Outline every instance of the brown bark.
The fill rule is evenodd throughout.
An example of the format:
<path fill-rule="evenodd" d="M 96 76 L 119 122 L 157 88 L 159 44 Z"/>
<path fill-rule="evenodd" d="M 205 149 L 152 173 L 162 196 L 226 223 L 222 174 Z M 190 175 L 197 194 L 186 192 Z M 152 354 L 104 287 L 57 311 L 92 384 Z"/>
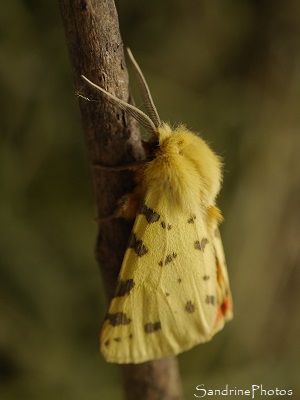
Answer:
<path fill-rule="evenodd" d="M 123 46 L 119 31 L 118 18 L 113 0 L 58 0 L 65 29 L 67 43 L 73 69 L 76 90 L 85 96 L 98 101 L 89 101 L 79 98 L 79 102 L 88 152 L 90 160 L 97 211 L 99 218 L 112 214 L 116 207 L 116 200 L 133 188 L 133 181 L 130 172 L 117 172 L 95 169 L 92 165 L 122 165 L 144 157 L 143 150 L 135 121 L 128 117 L 121 111 L 113 107 L 101 96 L 96 97 L 84 83 L 81 77 L 81 73 L 111 93 L 123 100 L 130 101 L 128 85 L 128 75 L 124 58 Z M 178 400 L 182 398 L 177 361 L 174 357 L 136 365 L 122 365 L 126 398 L 132 400 Z M 128 238 L 131 228 L 131 224 L 121 219 L 113 219 L 99 225 L 96 249 L 96 257 L 98 261 L 109 299 L 112 296 Z"/>

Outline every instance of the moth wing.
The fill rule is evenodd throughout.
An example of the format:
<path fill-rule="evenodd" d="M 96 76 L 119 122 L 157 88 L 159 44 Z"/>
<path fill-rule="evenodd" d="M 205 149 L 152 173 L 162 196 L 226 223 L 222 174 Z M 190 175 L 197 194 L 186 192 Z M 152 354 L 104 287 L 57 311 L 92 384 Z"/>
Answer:
<path fill-rule="evenodd" d="M 219 308 L 218 311 L 218 317 L 216 327 L 216 331 L 220 330 L 223 327 L 224 323 L 232 319 L 233 318 L 232 303 L 232 299 L 227 269 L 225 256 L 221 237 L 219 229 L 217 225 L 214 225 L 211 234 L 212 239 L 215 250 L 216 259 L 217 279 L 217 292 Z"/>
<path fill-rule="evenodd" d="M 207 342 L 224 323 L 218 316 L 218 299 L 219 294 L 216 261 L 216 246 L 207 226 L 206 219 L 200 207 L 191 216 L 179 210 L 170 210 L 164 198 L 158 196 L 146 197 L 145 202 L 136 218 L 120 272 L 118 285 L 115 296 L 112 300 L 101 331 L 100 340 L 101 350 L 107 361 L 119 363 L 139 363 L 180 353 L 202 342 Z"/>

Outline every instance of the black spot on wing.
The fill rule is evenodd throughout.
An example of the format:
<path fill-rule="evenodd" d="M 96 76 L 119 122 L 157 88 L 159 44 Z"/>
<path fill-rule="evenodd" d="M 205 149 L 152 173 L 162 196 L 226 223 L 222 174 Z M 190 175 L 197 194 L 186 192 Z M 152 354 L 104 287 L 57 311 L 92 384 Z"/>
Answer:
<path fill-rule="evenodd" d="M 115 297 L 121 297 L 126 295 L 129 294 L 135 285 L 135 283 L 133 279 L 130 279 L 126 280 L 118 280 L 117 285 L 116 292 L 114 296 Z"/>
<path fill-rule="evenodd" d="M 201 241 L 201 249 L 204 253 L 204 249 L 206 245 L 206 244 L 210 243 L 209 242 L 207 238 L 203 238 Z"/>
<path fill-rule="evenodd" d="M 192 303 L 191 301 L 188 301 L 185 306 L 185 311 L 189 313 L 193 313 L 195 311 L 195 307 Z"/>
<path fill-rule="evenodd" d="M 206 304 L 208 304 L 215 305 L 216 301 L 215 300 L 215 296 L 211 295 L 207 295 L 205 300 Z"/>
<path fill-rule="evenodd" d="M 109 323 L 113 326 L 123 325 L 127 325 L 131 323 L 131 319 L 127 317 L 126 313 L 118 312 L 116 313 L 111 313 L 113 314 L 108 313 L 105 318 L 105 319 L 109 321 Z"/>
<path fill-rule="evenodd" d="M 196 219 L 196 215 L 194 214 L 192 215 L 191 216 L 187 221 L 189 224 L 195 223 L 194 222 Z"/>
<path fill-rule="evenodd" d="M 148 223 L 152 223 L 156 222 L 160 219 L 160 215 L 152 209 L 148 207 L 147 206 L 146 204 L 142 204 L 142 205 L 140 208 L 138 213 L 143 215 L 145 216 Z"/>
<path fill-rule="evenodd" d="M 205 275 L 201 278 L 205 281 L 206 281 L 210 279 L 210 276 L 206 275 Z"/>
<path fill-rule="evenodd" d="M 144 329 L 145 329 L 145 333 L 152 333 L 156 331 L 161 329 L 161 324 L 158 320 L 158 322 L 153 322 L 155 323 L 150 322 L 145 324 Z"/>
<path fill-rule="evenodd" d="M 201 245 L 199 241 L 198 240 L 194 242 L 194 248 L 197 250 L 201 250 Z"/>
<path fill-rule="evenodd" d="M 147 247 L 144 245 L 142 240 L 137 240 L 135 233 L 132 232 L 130 236 L 128 244 L 128 248 L 132 248 L 136 253 L 140 257 L 146 254 L 148 251 Z"/>
<path fill-rule="evenodd" d="M 113 341 L 117 342 L 121 342 L 121 338 L 119 337 L 117 337 L 113 339 L 115 340 Z"/>
<path fill-rule="evenodd" d="M 166 265 L 173 261 L 177 256 L 177 253 L 173 252 L 172 254 L 167 255 L 164 261 L 162 260 L 158 262 L 158 265 L 161 266 Z"/>
<path fill-rule="evenodd" d="M 209 242 L 207 238 L 203 238 L 200 243 L 199 239 L 198 241 L 197 239 L 194 243 L 194 248 L 197 250 L 203 251 L 204 252 L 205 247 Z"/>
<path fill-rule="evenodd" d="M 165 265 L 169 263 L 178 256 L 177 255 L 174 251 L 172 254 L 170 254 L 167 256 L 165 261 Z"/>
<path fill-rule="evenodd" d="M 163 220 L 161 223 L 162 228 L 165 229 L 169 230 L 173 227 L 169 224 L 166 224 Z"/>

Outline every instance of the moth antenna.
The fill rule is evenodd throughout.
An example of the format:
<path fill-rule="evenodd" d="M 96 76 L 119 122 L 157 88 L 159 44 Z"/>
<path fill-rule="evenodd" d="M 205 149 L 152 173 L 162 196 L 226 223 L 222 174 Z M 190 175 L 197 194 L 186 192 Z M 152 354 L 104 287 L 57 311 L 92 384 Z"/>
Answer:
<path fill-rule="evenodd" d="M 91 81 L 83 75 L 81 75 L 84 80 L 91 86 L 99 91 L 106 96 L 109 102 L 113 105 L 121 109 L 130 115 L 138 121 L 145 129 L 147 131 L 153 135 L 157 137 L 157 129 L 155 125 L 151 119 L 142 111 L 138 108 L 119 99 Z"/>
<path fill-rule="evenodd" d="M 143 74 L 130 49 L 128 47 L 127 49 L 128 55 L 136 75 L 138 79 L 138 82 L 140 94 L 146 109 L 147 113 L 154 124 L 157 129 L 161 123 L 159 115 L 153 101 L 150 90 Z"/>

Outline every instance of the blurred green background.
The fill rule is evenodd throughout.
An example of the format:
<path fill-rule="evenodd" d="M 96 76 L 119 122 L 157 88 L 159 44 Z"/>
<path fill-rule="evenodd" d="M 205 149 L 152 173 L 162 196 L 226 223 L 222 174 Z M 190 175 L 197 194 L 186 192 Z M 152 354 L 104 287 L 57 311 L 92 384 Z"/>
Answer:
<path fill-rule="evenodd" d="M 299 398 L 300 354 L 300 274 L 299 269 L 300 183 L 300 2 L 292 0 L 282 2 L 250 0 L 169 0 L 163 1 L 119 0 L 117 4 L 123 40 L 126 46 L 130 46 L 147 79 L 161 117 L 173 123 L 183 122 L 191 129 L 199 132 L 225 160 L 224 186 L 218 202 L 226 219 L 221 227 L 233 293 L 235 319 L 209 343 L 199 346 L 179 357 L 186 399 L 194 399 L 195 386 L 204 383 L 206 388 L 223 388 L 227 382 L 232 388 L 248 388 L 253 384 L 263 384 L 264 388 L 294 389 L 295 398 Z M 56 1 L 3 0 L 0 18 L 0 84 L 1 147 L 0 195 L 0 400 L 62 399 L 69 400 L 122 399 L 119 367 L 104 363 L 98 351 L 98 332 L 106 307 L 101 277 L 93 255 L 96 227 L 93 221 L 95 210 L 88 167 L 88 162 L 62 25 Z"/>

